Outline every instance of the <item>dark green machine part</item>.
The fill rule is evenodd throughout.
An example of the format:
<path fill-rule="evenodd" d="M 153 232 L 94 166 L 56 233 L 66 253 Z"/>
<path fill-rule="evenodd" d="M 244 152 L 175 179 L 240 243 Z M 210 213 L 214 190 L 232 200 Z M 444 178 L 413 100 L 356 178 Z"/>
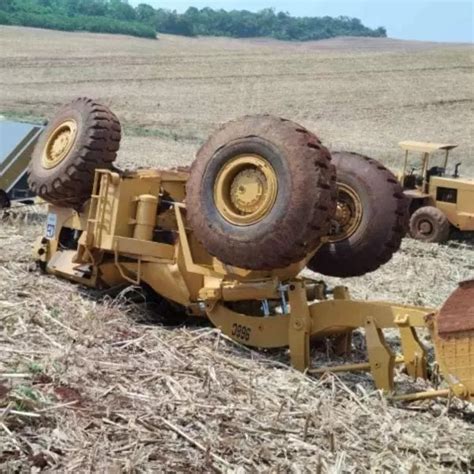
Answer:
<path fill-rule="evenodd" d="M 0 209 L 10 206 L 11 202 L 27 202 L 32 200 L 34 196 L 30 190 L 27 183 L 27 170 L 33 149 L 43 128 L 42 126 L 31 124 L 4 120 L 0 120 Z"/>

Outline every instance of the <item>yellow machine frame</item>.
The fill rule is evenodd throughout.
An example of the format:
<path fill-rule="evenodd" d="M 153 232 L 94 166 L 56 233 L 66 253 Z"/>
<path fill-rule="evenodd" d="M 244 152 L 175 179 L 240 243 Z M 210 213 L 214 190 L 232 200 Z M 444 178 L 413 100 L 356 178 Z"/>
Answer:
<path fill-rule="evenodd" d="M 91 287 L 113 287 L 126 282 L 136 286 L 145 283 L 163 297 L 184 306 L 189 314 L 207 318 L 227 335 L 240 343 L 257 348 L 289 347 L 292 365 L 298 370 L 316 373 L 356 370 L 371 371 L 376 387 L 394 395 L 394 367 L 403 363 L 408 373 L 415 378 L 427 378 L 427 352 L 417 337 L 416 328 L 427 328 L 434 332 L 433 309 L 379 302 L 353 301 L 346 287 L 337 287 L 330 291 L 324 283 L 297 276 L 317 249 L 301 262 L 276 271 L 251 271 L 225 265 L 210 255 L 196 239 L 186 223 L 185 188 L 189 173 L 182 171 L 164 171 L 152 170 L 118 173 L 108 170 L 96 170 L 91 198 L 81 212 L 50 205 L 45 237 L 40 238 L 35 248 L 35 254 L 49 272 Z M 313 339 L 333 336 L 336 352 L 345 356 L 350 352 L 352 331 L 363 327 L 367 344 L 368 362 L 338 366 L 310 368 L 310 346 Z M 450 389 L 417 394 L 401 395 L 402 400 L 454 394 L 467 399 L 474 399 L 474 369 L 457 374 L 470 363 L 462 359 L 449 367 Z M 385 341 L 383 331 L 389 328 L 398 329 L 401 342 L 401 354 L 394 354 Z M 257 317 L 247 307 L 256 302 L 260 303 L 263 311 Z M 444 344 L 440 342 L 435 348 L 443 359 Z"/>

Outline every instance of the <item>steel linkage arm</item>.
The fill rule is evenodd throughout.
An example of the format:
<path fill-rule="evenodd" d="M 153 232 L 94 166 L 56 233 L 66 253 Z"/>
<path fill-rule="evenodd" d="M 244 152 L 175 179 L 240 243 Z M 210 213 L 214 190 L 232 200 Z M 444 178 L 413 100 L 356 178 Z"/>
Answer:
<path fill-rule="evenodd" d="M 432 309 L 379 302 L 355 301 L 350 299 L 347 289 L 340 287 L 334 290 L 334 299 L 308 303 L 304 280 L 296 279 L 287 283 L 288 295 L 288 313 L 263 316 L 254 316 L 242 314 L 232 310 L 222 301 L 209 302 L 206 309 L 209 319 L 228 336 L 246 345 L 259 348 L 289 347 L 291 362 L 294 368 L 301 371 L 310 370 L 310 345 L 312 339 L 336 336 L 336 341 L 345 346 L 346 352 L 350 349 L 352 331 L 358 328 L 364 328 L 367 343 L 368 363 L 354 364 L 323 368 L 309 371 L 320 373 L 325 371 L 360 370 L 371 370 L 377 388 L 390 392 L 393 390 L 394 365 L 404 363 L 407 367 L 408 373 L 414 377 L 426 377 L 426 351 L 418 339 L 415 329 L 427 327 L 426 317 L 432 313 Z M 384 339 L 383 329 L 396 328 L 400 332 L 402 356 L 395 357 Z"/>

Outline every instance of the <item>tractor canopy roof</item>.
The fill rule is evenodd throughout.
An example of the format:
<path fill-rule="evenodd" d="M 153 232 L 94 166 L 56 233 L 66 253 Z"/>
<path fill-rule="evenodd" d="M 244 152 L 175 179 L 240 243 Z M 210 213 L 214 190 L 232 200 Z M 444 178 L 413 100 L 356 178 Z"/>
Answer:
<path fill-rule="evenodd" d="M 426 142 L 408 141 L 403 141 L 398 144 L 404 150 L 409 151 L 413 151 L 431 154 L 439 150 L 450 150 L 455 148 L 459 145 L 455 144 L 443 144 Z"/>

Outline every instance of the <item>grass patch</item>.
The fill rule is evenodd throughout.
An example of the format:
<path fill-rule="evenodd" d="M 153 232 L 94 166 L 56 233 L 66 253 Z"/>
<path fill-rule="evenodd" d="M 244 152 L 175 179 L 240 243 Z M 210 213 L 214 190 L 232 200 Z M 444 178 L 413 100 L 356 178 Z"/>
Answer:
<path fill-rule="evenodd" d="M 138 137 L 155 137 L 167 140 L 171 140 L 177 142 L 198 143 L 198 144 L 203 142 L 203 138 L 193 133 L 178 132 L 171 130 L 151 127 L 147 127 L 131 124 L 122 124 L 123 131 L 124 135 Z M 47 123 L 46 118 L 38 115 L 31 111 L 20 111 L 0 110 L 0 117 L 3 117 L 8 120 L 25 123 L 30 123 L 38 125 L 43 125 Z"/>
<path fill-rule="evenodd" d="M 43 373 L 44 369 L 39 363 L 35 362 L 31 362 L 28 366 L 28 370 L 33 374 L 39 374 Z"/>
<path fill-rule="evenodd" d="M 125 135 L 140 137 L 156 137 L 164 139 L 171 140 L 178 142 L 200 143 L 204 140 L 202 139 L 203 138 L 191 133 L 182 133 L 170 130 L 164 129 L 144 127 L 142 126 L 130 124 L 124 126 L 124 131 Z"/>
<path fill-rule="evenodd" d="M 14 111 L 8 111 L 0 110 L 0 116 L 8 120 L 19 122 L 27 123 L 31 123 L 37 125 L 43 125 L 45 122 L 45 118 L 38 115 L 31 111 L 20 112 Z"/>
<path fill-rule="evenodd" d="M 21 397 L 30 399 L 34 401 L 36 401 L 40 399 L 39 393 L 31 387 L 26 385 L 20 385 L 16 387 L 15 392 Z"/>

